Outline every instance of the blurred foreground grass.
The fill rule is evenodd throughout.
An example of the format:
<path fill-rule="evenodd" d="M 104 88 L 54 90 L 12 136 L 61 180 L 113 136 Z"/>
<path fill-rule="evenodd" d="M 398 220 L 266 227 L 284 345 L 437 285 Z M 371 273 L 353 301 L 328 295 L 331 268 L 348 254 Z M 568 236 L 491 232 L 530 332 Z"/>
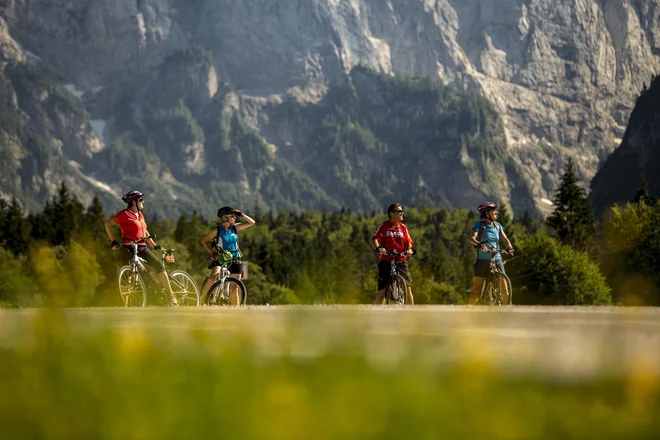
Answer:
<path fill-rule="evenodd" d="M 431 325 L 413 314 L 351 315 L 332 310 L 318 314 L 300 312 L 210 313 L 197 309 L 187 312 L 152 309 L 144 311 L 97 309 L 85 312 L 57 311 L 0 311 L 0 439 L 170 439 L 211 437 L 230 439 L 338 439 L 435 438 L 478 439 L 585 438 L 603 439 L 656 438 L 660 435 L 660 377 L 645 368 L 628 370 L 627 374 L 601 374 L 572 378 L 539 375 L 528 366 L 510 374 L 491 365 L 484 341 L 466 339 L 464 347 L 450 343 L 451 336 L 425 337 L 418 325 Z M 374 336 L 370 329 L 389 323 L 392 331 Z"/>

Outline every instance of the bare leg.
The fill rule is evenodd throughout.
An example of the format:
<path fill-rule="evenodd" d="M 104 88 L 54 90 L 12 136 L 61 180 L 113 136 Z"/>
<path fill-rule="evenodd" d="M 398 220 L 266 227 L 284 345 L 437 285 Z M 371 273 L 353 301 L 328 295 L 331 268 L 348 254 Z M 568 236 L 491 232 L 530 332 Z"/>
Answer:
<path fill-rule="evenodd" d="M 177 300 L 172 291 L 167 272 L 164 271 L 160 273 L 159 272 L 158 277 L 162 284 L 165 288 L 167 293 L 168 294 L 171 305 L 178 305 L 178 304 Z"/>
<path fill-rule="evenodd" d="M 502 300 L 505 305 L 509 305 L 509 295 L 508 284 L 505 279 L 501 278 L 500 280 L 501 284 L 501 291 L 503 292 L 502 296 Z"/>
<path fill-rule="evenodd" d="M 384 289 L 378 290 L 377 295 L 375 300 L 375 304 L 378 305 L 382 305 L 383 303 L 386 291 L 387 288 L 382 288 Z"/>
<path fill-rule="evenodd" d="M 218 279 L 218 278 L 220 271 L 220 266 L 215 266 L 212 270 L 210 275 L 209 276 L 202 289 L 202 299 L 205 303 L 206 296 L 208 291 L 211 287 Z"/>
<path fill-rule="evenodd" d="M 414 305 L 414 298 L 412 293 L 412 289 L 410 285 L 408 285 L 407 288 L 408 293 L 407 302 L 408 305 Z"/>
<path fill-rule="evenodd" d="M 232 305 L 236 306 L 240 305 L 240 301 L 238 291 L 238 285 L 234 285 L 233 282 L 230 286 L 230 296 Z M 231 274 L 230 277 L 233 278 L 240 280 L 242 278 L 242 274 L 238 273 L 240 274 Z"/>
<path fill-rule="evenodd" d="M 486 277 L 474 277 L 473 280 L 473 286 L 470 292 L 468 303 L 469 304 L 475 304 L 481 292 L 485 278 Z"/>

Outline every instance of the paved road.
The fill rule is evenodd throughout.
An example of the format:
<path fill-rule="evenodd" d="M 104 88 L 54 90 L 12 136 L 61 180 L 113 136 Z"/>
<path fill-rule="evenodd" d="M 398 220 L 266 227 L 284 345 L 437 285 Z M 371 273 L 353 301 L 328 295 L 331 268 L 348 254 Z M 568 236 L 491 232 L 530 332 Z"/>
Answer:
<path fill-rule="evenodd" d="M 101 331 L 119 332 L 127 338 L 138 334 L 161 338 L 175 350 L 178 344 L 189 344 L 202 334 L 206 337 L 217 338 L 218 343 L 234 343 L 238 340 L 250 346 L 257 356 L 269 357 L 286 356 L 303 359 L 316 357 L 331 351 L 367 356 L 376 368 L 395 368 L 407 359 L 432 367 L 480 362 L 504 374 L 535 374 L 563 379 L 578 379 L 591 376 L 640 374 L 660 376 L 660 308 L 528 307 L 493 308 L 454 306 L 377 307 L 369 306 L 311 306 L 253 307 L 246 308 L 155 308 L 139 309 L 105 308 L 61 310 L 59 315 L 68 325 L 73 339 Z M 23 310 L 0 310 L 0 345 L 7 347 L 30 343 L 35 319 L 41 319 L 44 310 L 27 309 Z"/>

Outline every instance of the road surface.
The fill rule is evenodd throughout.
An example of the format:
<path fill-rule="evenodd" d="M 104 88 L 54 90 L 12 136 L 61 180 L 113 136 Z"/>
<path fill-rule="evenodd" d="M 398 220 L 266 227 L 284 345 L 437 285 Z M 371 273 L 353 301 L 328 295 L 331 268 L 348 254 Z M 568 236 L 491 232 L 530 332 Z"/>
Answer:
<path fill-rule="evenodd" d="M 0 310 L 0 346 L 15 347 L 33 342 L 35 320 L 54 314 L 60 323 L 66 323 L 71 339 L 105 331 L 116 332 L 128 339 L 145 334 L 162 339 L 172 351 L 182 344 L 191 344 L 200 336 L 217 339 L 219 344 L 240 341 L 251 346 L 255 356 L 270 357 L 314 358 L 330 352 L 363 355 L 372 360 L 375 368 L 396 368 L 400 362 L 411 358 L 431 368 L 477 361 L 504 374 L 530 374 L 562 379 L 576 379 L 594 376 L 616 376 L 642 372 L 660 377 L 660 308 L 551 307 L 503 307 L 431 306 L 397 307 L 350 306 L 251 306 L 246 308 L 152 308 L 140 309 L 106 308 L 70 309 L 51 311 L 36 309 Z"/>

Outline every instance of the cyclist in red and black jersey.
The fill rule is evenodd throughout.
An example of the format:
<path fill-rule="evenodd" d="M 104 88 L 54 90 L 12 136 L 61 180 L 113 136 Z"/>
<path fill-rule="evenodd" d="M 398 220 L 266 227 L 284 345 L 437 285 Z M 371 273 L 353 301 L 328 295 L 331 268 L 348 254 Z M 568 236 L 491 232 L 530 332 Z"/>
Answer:
<path fill-rule="evenodd" d="M 405 225 L 402 222 L 404 213 L 402 207 L 399 203 L 394 203 L 388 207 L 387 212 L 389 219 L 378 226 L 372 237 L 372 243 L 374 250 L 379 253 L 378 262 L 378 290 L 375 302 L 377 304 L 382 304 L 387 288 L 390 282 L 390 261 L 394 258 L 398 269 L 401 275 L 405 278 L 408 283 L 408 289 L 409 303 L 412 304 L 412 297 L 411 280 L 406 257 L 398 255 L 394 257 L 385 255 L 392 250 L 408 255 L 412 255 L 412 240 Z"/>
<path fill-rule="evenodd" d="M 145 219 L 142 210 L 144 206 L 144 194 L 138 191 L 130 191 L 121 198 L 127 205 L 126 209 L 120 211 L 105 223 L 106 232 L 111 242 L 112 249 L 119 248 L 119 243 L 115 238 L 112 226 L 115 224 L 120 227 L 122 235 L 121 239 L 124 243 L 149 236 Z M 150 266 L 159 271 L 158 278 L 169 294 L 169 300 L 171 305 L 177 305 L 177 301 L 172 291 L 167 273 L 161 259 L 157 258 L 147 247 L 147 243 L 138 243 L 138 255 L 146 260 Z M 128 264 L 133 251 L 131 247 L 124 247 L 121 252 L 122 264 Z M 156 244 L 152 239 L 148 239 L 148 244 L 152 246 L 155 250 L 164 250 L 161 246 Z"/>

